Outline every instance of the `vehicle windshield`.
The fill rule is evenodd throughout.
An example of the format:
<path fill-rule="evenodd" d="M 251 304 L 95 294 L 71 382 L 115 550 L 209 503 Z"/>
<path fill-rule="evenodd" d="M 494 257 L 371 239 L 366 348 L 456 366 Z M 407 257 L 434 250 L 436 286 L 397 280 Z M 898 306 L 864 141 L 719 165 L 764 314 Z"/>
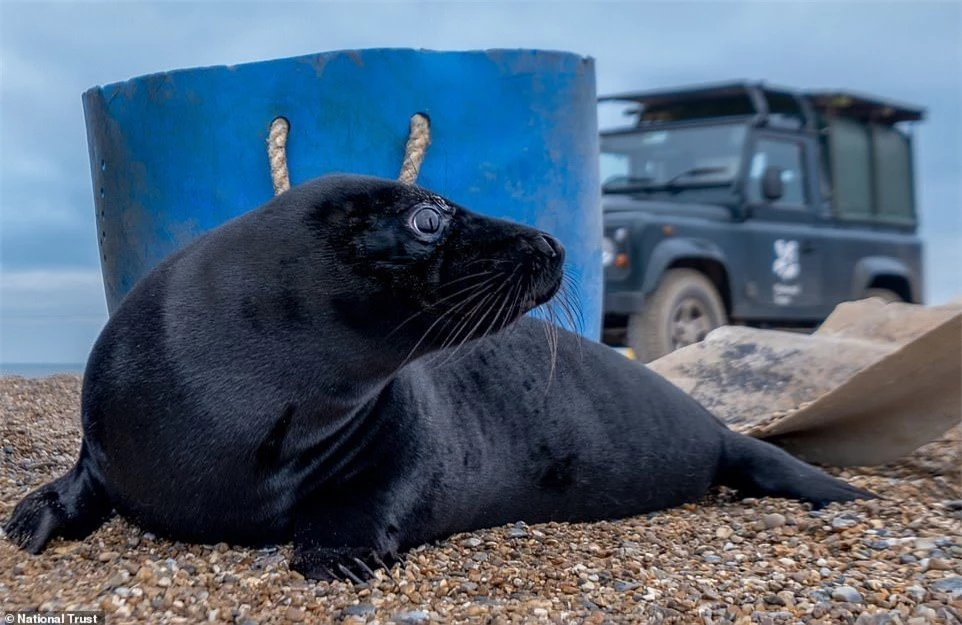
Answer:
<path fill-rule="evenodd" d="M 653 129 L 605 135 L 601 136 L 601 172 L 602 188 L 605 193 L 633 193 L 641 191 L 698 186 L 717 186 L 730 184 L 737 173 L 743 154 L 743 147 L 748 132 L 745 123 Z"/>

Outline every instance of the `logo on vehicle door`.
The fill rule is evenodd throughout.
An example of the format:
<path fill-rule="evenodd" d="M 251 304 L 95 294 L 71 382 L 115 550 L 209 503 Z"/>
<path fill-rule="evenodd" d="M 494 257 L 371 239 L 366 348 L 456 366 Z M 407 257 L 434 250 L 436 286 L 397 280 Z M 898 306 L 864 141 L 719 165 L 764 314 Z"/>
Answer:
<path fill-rule="evenodd" d="M 800 266 L 798 250 L 799 246 L 797 240 L 789 240 L 779 239 L 774 242 L 774 249 L 775 259 L 772 265 L 772 269 L 774 273 L 780 280 L 791 281 L 798 277 L 800 273 Z"/>

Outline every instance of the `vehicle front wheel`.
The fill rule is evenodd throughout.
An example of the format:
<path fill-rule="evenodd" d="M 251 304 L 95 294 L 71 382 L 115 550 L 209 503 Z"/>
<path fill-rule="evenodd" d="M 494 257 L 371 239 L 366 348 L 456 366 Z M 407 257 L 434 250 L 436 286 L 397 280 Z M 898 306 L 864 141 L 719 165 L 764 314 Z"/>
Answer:
<path fill-rule="evenodd" d="M 682 347 L 699 342 L 711 331 L 727 323 L 727 318 L 721 297 L 711 281 L 701 273 L 692 269 L 681 268 L 668 270 L 664 273 L 658 286 L 649 299 L 645 302 L 644 309 L 628 318 L 627 341 L 636 358 L 642 362 L 649 362 Z"/>

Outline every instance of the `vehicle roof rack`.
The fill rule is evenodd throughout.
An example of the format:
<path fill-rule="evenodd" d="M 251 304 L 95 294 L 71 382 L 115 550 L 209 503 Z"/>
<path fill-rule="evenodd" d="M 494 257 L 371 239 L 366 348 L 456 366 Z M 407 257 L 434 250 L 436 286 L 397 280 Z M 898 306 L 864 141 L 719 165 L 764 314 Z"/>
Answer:
<path fill-rule="evenodd" d="M 781 120 L 794 118 L 805 130 L 814 130 L 817 125 L 816 112 L 827 117 L 839 116 L 880 123 L 893 124 L 903 121 L 917 121 L 923 118 L 924 109 L 842 90 L 827 90 L 804 92 L 788 88 L 773 86 L 761 81 L 740 80 L 667 89 L 613 94 L 598 98 L 599 102 L 622 101 L 635 102 L 639 107 L 626 111 L 626 115 L 638 115 L 638 126 L 656 122 L 690 120 L 724 116 L 755 116 L 757 123 L 774 123 L 774 117 Z"/>
<path fill-rule="evenodd" d="M 888 124 L 893 124 L 906 121 L 913 122 L 922 120 L 925 116 L 925 109 L 917 106 L 883 99 L 850 91 L 840 90 L 809 91 L 806 96 L 818 112 L 830 116 L 840 116 L 856 118 L 861 121 Z"/>

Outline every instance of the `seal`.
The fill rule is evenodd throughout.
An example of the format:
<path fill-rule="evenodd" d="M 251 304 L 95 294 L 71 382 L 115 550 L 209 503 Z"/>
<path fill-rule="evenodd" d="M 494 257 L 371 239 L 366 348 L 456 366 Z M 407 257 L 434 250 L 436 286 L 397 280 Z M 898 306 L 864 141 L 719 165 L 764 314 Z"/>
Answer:
<path fill-rule="evenodd" d="M 134 287 L 103 328 L 87 361 L 81 399 L 83 437 L 77 463 L 69 472 L 25 496 L 4 528 L 7 536 L 29 553 L 40 553 L 54 537 L 84 538 L 115 512 L 156 534 L 180 541 L 257 546 L 293 541 L 292 567 L 309 578 L 362 580 L 412 547 L 459 532 L 514 522 L 585 521 L 622 518 L 693 502 L 720 484 L 744 495 L 792 498 L 821 505 L 871 496 L 767 443 L 734 433 L 683 391 L 637 362 L 527 312 L 557 300 L 564 280 L 564 247 L 549 234 L 523 225 L 483 216 L 427 190 L 369 176 L 330 175 L 301 184 L 194 240 L 162 261 Z"/>

